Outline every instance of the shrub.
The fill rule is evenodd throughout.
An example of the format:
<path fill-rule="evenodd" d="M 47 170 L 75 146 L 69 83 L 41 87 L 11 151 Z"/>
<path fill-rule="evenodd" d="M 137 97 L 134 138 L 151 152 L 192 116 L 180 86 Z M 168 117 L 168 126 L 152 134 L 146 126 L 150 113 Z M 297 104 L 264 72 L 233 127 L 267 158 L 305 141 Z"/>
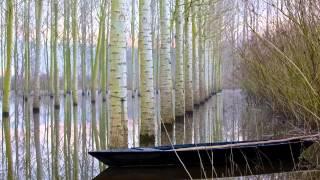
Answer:
<path fill-rule="evenodd" d="M 281 11 L 283 16 L 280 25 L 273 28 L 268 32 L 263 35 L 253 32 L 249 40 L 243 43 L 239 51 L 242 59 L 241 66 L 243 74 L 242 82 L 244 87 L 250 93 L 267 101 L 272 103 L 276 110 L 295 119 L 302 120 L 309 123 L 314 127 L 318 127 L 318 123 L 320 119 L 320 61 L 320 3 L 319 1 L 308 1 L 301 5 L 301 0 L 296 0 L 292 1 L 286 0 L 285 6 L 285 10 Z"/>

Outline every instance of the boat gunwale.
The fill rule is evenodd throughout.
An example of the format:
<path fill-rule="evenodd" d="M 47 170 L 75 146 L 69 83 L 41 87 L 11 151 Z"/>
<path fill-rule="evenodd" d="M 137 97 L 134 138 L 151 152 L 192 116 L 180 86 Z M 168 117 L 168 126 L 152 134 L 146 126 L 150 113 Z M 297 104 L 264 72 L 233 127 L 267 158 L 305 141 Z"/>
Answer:
<path fill-rule="evenodd" d="M 192 151 L 209 150 L 220 150 L 231 148 L 255 148 L 266 146 L 271 146 L 275 145 L 307 142 L 308 141 L 312 142 L 316 142 L 319 138 L 320 134 L 315 134 L 313 135 L 301 136 L 282 139 L 271 140 L 249 141 L 243 141 L 235 142 L 237 141 L 229 142 L 206 143 L 205 143 L 197 145 L 198 144 L 188 144 L 180 145 L 166 146 L 150 147 L 152 148 L 137 147 L 126 149 L 114 149 L 108 150 L 90 151 L 89 154 L 91 155 L 103 153 L 106 154 L 121 154 L 134 153 L 132 154 L 141 153 L 160 153 L 175 152 L 173 151 L 180 152 Z M 188 145 L 193 147 L 185 147 L 188 146 Z M 218 145 L 213 145 L 216 144 Z"/>

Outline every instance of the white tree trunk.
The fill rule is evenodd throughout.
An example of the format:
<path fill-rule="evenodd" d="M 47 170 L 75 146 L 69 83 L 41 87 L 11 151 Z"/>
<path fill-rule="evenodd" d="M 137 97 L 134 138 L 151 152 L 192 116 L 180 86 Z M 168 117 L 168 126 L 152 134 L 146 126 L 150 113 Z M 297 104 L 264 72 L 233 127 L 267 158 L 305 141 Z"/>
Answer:
<path fill-rule="evenodd" d="M 176 0 L 176 23 L 176 59 L 175 80 L 175 113 L 176 117 L 179 117 L 184 116 L 185 108 L 185 101 L 184 103 L 185 97 L 185 90 L 184 83 L 185 85 L 184 78 L 184 71 L 183 66 L 184 68 L 183 59 L 183 40 L 182 33 L 183 35 L 182 26 L 182 5 L 181 0 Z"/>
<path fill-rule="evenodd" d="M 193 69 L 193 92 L 194 102 L 195 106 L 198 106 L 200 104 L 200 100 L 199 98 L 200 94 L 199 87 L 199 67 L 198 50 L 198 40 L 199 34 L 197 30 L 200 28 L 197 28 L 196 15 L 197 13 L 195 4 L 193 4 L 192 9 L 192 47 Z"/>
<path fill-rule="evenodd" d="M 76 0 L 72 0 L 72 9 L 71 7 L 72 13 L 72 29 L 73 47 L 73 71 L 72 86 L 73 104 L 76 105 L 77 105 L 78 101 L 77 86 L 78 77 L 77 70 L 77 52 L 78 38 L 78 34 L 77 15 L 77 9 L 78 1 Z"/>
<path fill-rule="evenodd" d="M 173 132 L 171 131 L 174 121 L 174 111 L 172 83 L 172 72 L 171 65 L 172 67 L 171 52 L 171 48 L 170 25 L 170 0 L 161 0 L 160 3 L 160 70 L 160 82 L 159 80 L 160 86 L 160 112 L 161 120 L 163 124 L 161 127 L 161 133 L 162 139 L 161 137 L 162 144 L 168 144 L 169 142 L 166 132 L 164 128 L 170 129 L 168 132 Z M 168 136 L 172 136 L 171 134 Z"/>
<path fill-rule="evenodd" d="M 81 6 L 80 9 L 80 17 L 81 35 L 81 48 L 80 52 L 81 56 L 81 79 L 82 95 L 84 96 L 87 91 L 86 72 L 86 47 L 87 41 L 86 43 L 87 33 L 87 22 L 88 24 L 87 17 L 87 12 L 88 14 L 87 8 L 88 4 L 86 0 L 82 0 Z"/>
<path fill-rule="evenodd" d="M 193 83 L 192 74 L 193 76 L 192 66 L 193 62 L 192 61 L 192 35 L 191 30 L 192 26 L 191 21 L 191 8 L 189 8 L 189 4 L 190 4 L 189 0 L 185 0 L 185 12 L 184 31 L 184 42 L 185 40 L 184 47 L 184 62 L 185 90 L 185 111 L 188 112 L 192 112 L 193 110 Z"/>
<path fill-rule="evenodd" d="M 126 22 L 128 18 L 126 14 L 128 10 L 127 0 L 113 0 L 111 3 L 111 19 L 110 42 L 111 50 L 110 63 L 110 85 L 109 83 L 110 91 L 110 122 L 109 147 L 111 148 L 128 147 L 128 137 L 127 122 L 128 118 L 127 111 L 127 76 L 126 53 L 126 45 L 127 41 L 125 32 Z"/>
<path fill-rule="evenodd" d="M 197 12 L 198 16 L 198 52 L 199 70 L 199 82 L 200 100 L 200 104 L 201 102 L 203 103 L 206 97 L 205 96 L 205 74 L 204 57 L 205 59 L 203 48 L 204 43 L 203 38 L 203 15 L 201 6 L 199 6 L 198 13 Z"/>
<path fill-rule="evenodd" d="M 35 85 L 34 94 L 33 106 L 34 120 L 34 128 L 35 148 L 36 152 L 37 172 L 37 179 L 42 179 L 43 175 L 42 169 L 43 163 L 42 165 L 42 160 L 40 140 L 40 124 L 39 120 L 40 108 L 40 75 L 39 77 L 40 71 L 40 54 L 41 46 L 40 48 L 41 38 L 41 33 L 40 29 L 41 27 L 42 1 L 40 0 L 36 0 L 35 4 L 36 24 L 36 42 L 35 63 L 35 71 L 34 76 L 35 80 L 34 87 Z"/>
<path fill-rule="evenodd" d="M 152 44 L 151 29 L 151 0 L 139 0 L 139 47 L 140 69 L 140 84 L 141 102 L 140 107 L 141 115 L 140 142 L 140 146 L 154 146 L 155 142 L 155 101 L 153 81 L 154 81 L 153 74 Z"/>
<path fill-rule="evenodd" d="M 183 50 L 183 4 L 182 0 L 176 0 L 175 10 L 176 14 L 175 24 L 176 26 L 176 55 L 175 84 L 175 113 L 176 119 L 175 117 L 176 123 L 175 136 L 177 144 L 183 143 L 184 135 L 185 131 L 184 126 L 185 102 L 185 90 L 184 71 Z"/>
<path fill-rule="evenodd" d="M 192 18 L 191 13 L 190 0 L 185 0 L 184 3 L 184 16 L 185 14 L 184 21 L 184 49 L 183 47 L 184 53 L 184 65 L 185 87 L 185 109 L 186 113 L 185 120 L 185 134 L 184 143 L 192 143 L 192 134 L 193 130 L 192 128 L 193 120 L 192 116 L 194 104 L 193 101 L 193 59 L 192 52 L 193 54 L 192 47 Z"/>

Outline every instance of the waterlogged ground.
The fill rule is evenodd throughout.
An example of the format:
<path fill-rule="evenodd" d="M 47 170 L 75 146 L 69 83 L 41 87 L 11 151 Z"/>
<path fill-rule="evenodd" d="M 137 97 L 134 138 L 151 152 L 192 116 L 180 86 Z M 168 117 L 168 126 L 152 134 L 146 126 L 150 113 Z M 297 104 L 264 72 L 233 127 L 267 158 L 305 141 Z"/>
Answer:
<path fill-rule="evenodd" d="M 267 105 L 258 105 L 246 95 L 247 94 L 238 89 L 235 90 L 225 90 L 212 97 L 193 112 L 193 117 L 185 120 L 186 125 L 179 123 L 175 125 L 175 135 L 174 142 L 181 143 L 188 143 L 243 140 L 267 139 L 307 133 L 304 129 L 297 128 L 300 124 L 292 124 L 288 123 L 271 112 Z M 42 162 L 42 166 L 45 179 L 52 179 L 52 165 L 54 160 L 53 156 L 55 151 L 52 145 L 54 136 L 52 125 L 54 121 L 59 122 L 59 142 L 57 156 L 58 171 L 54 174 L 64 179 L 68 176 L 70 180 L 75 175 L 82 179 L 91 179 L 99 174 L 105 167 L 99 165 L 98 161 L 89 156 L 86 152 L 96 149 L 95 139 L 92 130 L 95 124 L 99 132 L 99 122 L 106 121 L 107 113 L 106 114 L 107 107 L 98 96 L 96 104 L 92 104 L 89 96 L 79 96 L 79 101 L 78 106 L 74 106 L 64 97 L 61 98 L 60 109 L 54 109 L 53 102 L 49 97 L 43 96 L 41 100 L 40 117 L 40 135 Z M 27 173 L 26 169 L 30 169 L 32 179 L 36 178 L 36 162 L 33 123 L 34 118 L 32 114 L 32 110 L 29 102 L 24 102 L 22 98 L 12 96 L 12 100 L 10 106 L 11 141 L 15 175 L 17 179 L 24 179 Z M 128 103 L 128 112 L 129 118 L 128 125 L 129 135 L 128 139 L 130 147 L 138 145 L 138 141 L 134 137 L 138 137 L 136 120 L 138 116 L 136 100 L 129 98 Z M 1 118 L 0 151 L 0 179 L 6 177 L 6 164 L 4 138 Z M 26 165 L 26 123 L 29 119 L 31 124 L 30 153 L 30 165 Z M 293 175 L 290 173 L 243 177 L 239 179 L 275 179 L 284 179 L 282 177 Z M 73 157 L 77 157 L 78 165 L 74 164 Z M 71 132 L 66 136 L 68 126 L 71 127 Z M 74 132 L 75 124 L 77 133 L 76 140 Z M 159 134 L 157 137 L 157 145 L 160 141 Z M 156 124 L 160 124 L 159 120 Z M 157 132 L 160 132 L 157 127 Z"/>

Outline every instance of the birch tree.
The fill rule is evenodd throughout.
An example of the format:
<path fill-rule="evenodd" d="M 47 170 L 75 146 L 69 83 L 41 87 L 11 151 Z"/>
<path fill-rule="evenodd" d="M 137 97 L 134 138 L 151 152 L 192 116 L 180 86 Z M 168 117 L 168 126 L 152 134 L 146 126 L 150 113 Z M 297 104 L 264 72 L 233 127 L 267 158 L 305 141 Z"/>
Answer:
<path fill-rule="evenodd" d="M 97 45 L 96 46 L 96 51 L 94 59 L 93 64 L 91 71 L 92 75 L 91 76 L 91 100 L 93 104 L 96 100 L 97 81 L 99 69 L 103 69 L 98 67 L 103 65 L 100 64 L 103 62 L 103 58 L 105 58 L 104 42 L 105 40 L 105 20 L 106 16 L 105 9 L 105 2 L 104 0 L 100 6 L 99 26 Z"/>
<path fill-rule="evenodd" d="M 35 64 L 34 73 L 34 94 L 33 109 L 39 113 L 40 103 L 40 60 L 40 53 L 41 49 L 40 45 L 41 41 L 41 30 L 42 10 L 42 1 L 38 0 L 36 0 L 35 2 L 35 6 L 36 24 L 36 42 L 35 57 L 34 66 Z"/>
<path fill-rule="evenodd" d="M 30 19 L 30 0 L 25 0 L 24 3 L 24 98 L 27 99 L 30 92 L 29 84 L 30 82 L 30 47 L 29 45 L 30 27 L 29 23 Z"/>
<path fill-rule="evenodd" d="M 78 121 L 77 117 L 78 111 L 78 105 L 77 107 L 78 102 L 77 83 L 78 79 L 77 74 L 77 46 L 78 42 L 77 13 L 77 6 L 78 1 L 76 0 L 72 0 L 72 5 L 71 9 L 72 17 L 72 28 L 73 48 L 73 71 L 72 86 L 73 106 L 73 130 L 74 130 L 73 134 L 74 138 L 74 142 L 73 147 L 74 147 L 73 156 L 73 179 L 76 180 L 78 179 Z"/>
<path fill-rule="evenodd" d="M 87 0 L 83 0 L 81 1 L 80 14 L 81 12 L 80 17 L 81 35 L 81 48 L 80 52 L 81 58 L 81 79 L 82 95 L 86 95 L 85 94 L 87 91 L 87 87 L 86 82 L 87 78 L 86 69 L 86 49 L 87 41 L 86 43 L 87 33 L 87 7 L 88 5 Z"/>
<path fill-rule="evenodd" d="M 176 0 L 175 10 L 176 14 L 175 24 L 176 26 L 176 40 L 175 38 L 176 44 L 176 59 L 175 80 L 175 113 L 176 117 L 178 117 L 183 116 L 185 109 L 185 105 L 184 101 L 185 97 L 184 78 L 184 71 L 183 66 L 184 68 L 183 59 L 183 38 L 182 13 L 182 8 L 181 10 L 182 5 L 181 0 Z"/>
<path fill-rule="evenodd" d="M 170 141 L 166 140 L 168 138 L 166 132 L 164 128 L 171 129 L 173 125 L 174 121 L 174 108 L 173 101 L 172 80 L 172 76 L 171 63 L 172 63 L 170 51 L 171 49 L 170 24 L 170 0 L 161 0 L 160 3 L 160 61 L 160 104 L 160 109 L 162 125 L 161 135 L 162 137 L 161 139 L 164 144 Z M 172 139 L 172 135 L 170 135 Z"/>
<path fill-rule="evenodd" d="M 127 120 L 128 120 L 127 113 L 127 76 L 126 53 L 126 34 L 125 29 L 127 18 L 128 6 L 126 0 L 112 0 L 111 3 L 111 18 L 110 41 L 110 48 L 111 53 L 110 58 L 110 85 L 109 83 L 110 91 L 110 121 L 109 147 L 112 148 L 127 147 L 128 143 Z"/>
<path fill-rule="evenodd" d="M 72 0 L 72 6 L 71 10 L 72 16 L 72 29 L 73 47 L 73 71 L 72 86 L 73 104 L 74 105 L 76 106 L 78 102 L 77 85 L 78 78 L 77 75 L 77 49 L 78 39 L 77 16 L 77 6 L 78 1 L 76 0 Z"/>
<path fill-rule="evenodd" d="M 141 115 L 140 146 L 154 146 L 155 142 L 155 102 L 154 87 L 153 82 L 154 84 L 153 71 L 152 47 L 151 26 L 151 0 L 139 0 L 139 47 L 140 69 L 140 84 L 141 102 L 140 107 Z"/>
<path fill-rule="evenodd" d="M 185 8 L 184 15 L 184 46 L 183 50 L 184 58 L 184 67 L 185 87 L 185 110 L 188 114 L 189 111 L 189 113 L 193 111 L 193 76 L 192 63 L 193 65 L 192 52 L 192 34 L 191 30 L 192 26 L 191 15 L 190 0 L 185 0 L 184 4 Z"/>
<path fill-rule="evenodd" d="M 12 159 L 11 148 L 10 117 L 9 118 L 10 113 L 9 104 L 10 93 L 11 79 L 11 60 L 12 52 L 13 44 L 12 46 L 13 36 L 13 23 L 14 5 L 14 1 L 12 0 L 7 0 L 6 3 L 6 23 L 7 21 L 6 30 L 6 63 L 3 88 L 3 102 L 2 113 L 4 129 L 5 141 L 6 150 L 7 166 L 7 179 L 12 180 L 13 178 L 14 180 Z"/>
<path fill-rule="evenodd" d="M 205 78 L 204 61 L 203 40 L 203 13 L 202 11 L 203 9 L 200 5 L 198 8 L 197 18 L 198 22 L 198 52 L 199 70 L 199 79 L 200 103 L 203 103 L 205 100 Z"/>
<path fill-rule="evenodd" d="M 63 47 L 64 65 L 64 90 L 65 95 L 70 95 L 71 91 L 71 87 L 72 83 L 71 78 L 71 68 L 70 49 L 70 11 L 70 2 L 69 0 L 65 0 L 64 3 L 64 23 L 63 42 Z"/>
<path fill-rule="evenodd" d="M 30 155 L 31 157 L 30 146 L 31 142 L 30 141 L 31 134 L 30 125 L 31 127 L 30 118 L 30 111 L 28 98 L 30 91 L 29 85 L 30 81 L 30 48 L 29 43 L 30 37 L 29 39 L 30 29 L 29 23 L 30 19 L 30 0 L 25 0 L 24 3 L 24 109 L 25 129 L 25 158 L 26 156 L 25 163 L 25 174 L 26 178 L 31 178 L 31 160 Z"/>
<path fill-rule="evenodd" d="M 176 37 L 175 41 L 176 47 L 176 54 L 175 85 L 175 106 L 176 126 L 177 124 L 176 133 L 177 139 L 180 140 L 183 138 L 184 134 L 184 124 L 185 102 L 185 89 L 184 72 L 183 51 L 183 23 L 182 25 L 183 18 L 182 14 L 183 4 L 181 0 L 176 0 L 175 9 L 175 21 L 176 33 L 175 37 Z"/>
<path fill-rule="evenodd" d="M 187 140 L 189 144 L 190 142 L 191 144 L 192 134 L 192 123 L 193 101 L 193 69 L 192 42 L 192 27 L 191 4 L 190 0 L 185 0 L 184 3 L 184 46 L 183 50 L 184 58 L 184 66 L 185 88 L 185 111 L 186 115 L 185 122 L 185 135 L 184 144 Z"/>
<path fill-rule="evenodd" d="M 199 86 L 199 67 L 198 50 L 197 52 L 198 47 L 198 43 L 199 33 L 196 20 L 197 10 L 196 4 L 193 1 L 191 5 L 192 15 L 192 58 L 193 82 L 193 92 L 194 104 L 195 106 L 199 106 L 200 102 L 199 95 L 200 97 Z"/>
<path fill-rule="evenodd" d="M 198 10 L 197 12 L 197 4 L 193 1 L 191 5 L 192 15 L 192 58 L 193 82 L 193 88 L 194 108 L 193 116 L 194 126 L 194 142 L 197 143 L 199 142 L 199 114 L 200 98 L 199 79 L 199 67 L 198 48 L 199 28 L 197 27 L 198 23 L 196 22 Z"/>
<path fill-rule="evenodd" d="M 103 17 L 103 22 L 101 22 L 103 26 L 101 40 L 100 55 L 101 83 L 101 93 L 102 97 L 101 114 L 99 123 L 100 133 L 100 145 L 101 149 L 105 149 L 106 147 L 106 134 L 107 110 L 107 63 L 108 65 L 107 58 L 107 36 L 108 26 L 105 28 L 107 12 L 106 12 L 108 8 L 107 4 L 106 0 L 102 2 L 101 9 Z"/>
<path fill-rule="evenodd" d="M 64 67 L 64 92 L 65 96 L 64 107 L 64 149 L 65 171 L 65 175 L 66 179 L 71 179 L 72 170 L 71 169 L 71 154 L 72 156 L 71 149 L 71 116 L 72 116 L 71 111 L 72 106 L 71 97 L 72 84 L 71 71 L 71 60 L 70 39 L 70 6 L 72 5 L 70 0 L 65 0 L 64 3 L 64 24 L 63 41 L 63 45 Z"/>
<path fill-rule="evenodd" d="M 51 52 L 51 60 L 54 61 L 50 64 L 53 65 L 53 79 L 54 101 L 54 119 L 53 132 L 54 134 L 53 139 L 53 143 L 52 172 L 52 178 L 54 179 L 58 179 L 59 177 L 59 164 L 58 153 L 60 141 L 59 130 L 60 130 L 59 125 L 59 112 L 60 107 L 59 98 L 60 98 L 59 93 L 59 74 L 58 65 L 57 50 L 58 28 L 58 1 L 56 0 L 52 0 L 51 3 L 51 39 L 52 43 Z"/>
<path fill-rule="evenodd" d="M 40 62 L 41 40 L 41 36 L 40 31 L 41 31 L 42 9 L 42 0 L 36 0 L 35 3 L 36 26 L 36 42 L 35 57 L 35 61 L 34 84 L 35 87 L 34 92 L 33 107 L 34 121 L 34 129 L 35 147 L 36 153 L 37 173 L 37 179 L 42 179 L 43 175 L 42 168 L 42 159 L 40 143 L 40 124 L 39 120 L 40 106 Z"/>
<path fill-rule="evenodd" d="M 57 51 L 58 33 L 58 1 L 56 0 L 52 0 L 51 10 L 52 10 L 52 17 L 51 24 L 52 22 L 51 29 L 52 27 L 51 31 L 52 47 L 52 54 L 51 54 L 53 62 L 52 64 L 53 66 L 53 77 L 54 97 L 54 105 L 56 109 L 59 109 L 60 105 L 59 100 L 59 75 L 58 62 Z"/>

